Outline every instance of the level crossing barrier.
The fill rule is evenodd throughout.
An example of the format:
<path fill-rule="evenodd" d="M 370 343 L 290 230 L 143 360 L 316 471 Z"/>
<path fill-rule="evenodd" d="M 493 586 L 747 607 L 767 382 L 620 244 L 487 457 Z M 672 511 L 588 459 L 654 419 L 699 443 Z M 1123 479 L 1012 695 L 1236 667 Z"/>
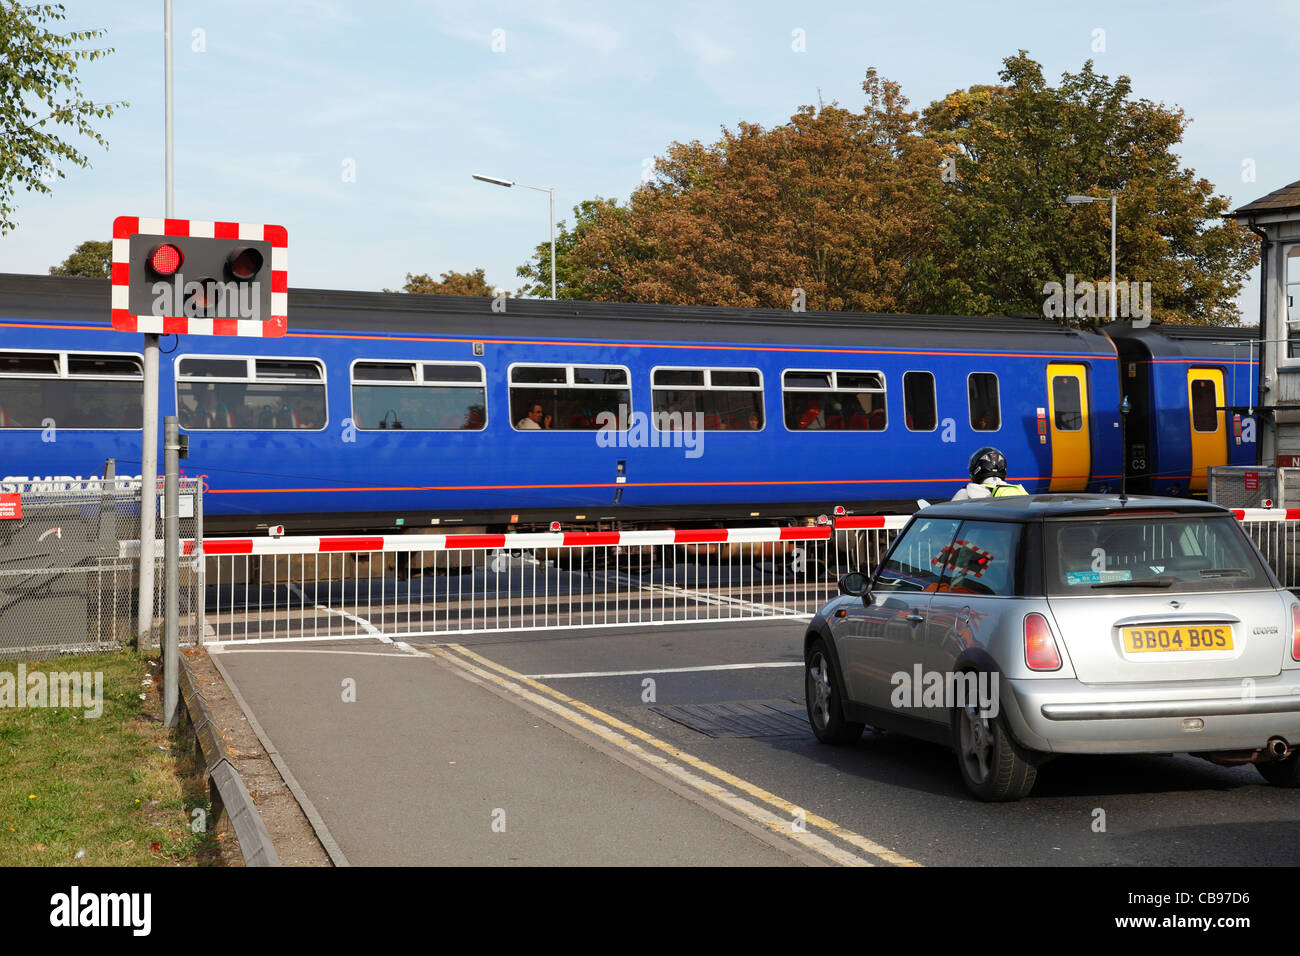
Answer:
<path fill-rule="evenodd" d="M 183 542 L 183 553 L 205 569 L 204 642 L 222 643 L 376 637 L 387 640 L 491 631 L 805 618 L 836 593 L 838 579 L 849 571 L 874 569 L 910 516 L 844 516 L 830 523 L 801 527 L 485 534 L 423 534 L 218 538 Z M 1286 587 L 1300 589 L 1300 509 L 1236 509 L 1234 514 Z M 138 542 L 122 542 L 122 557 L 138 556 Z"/>

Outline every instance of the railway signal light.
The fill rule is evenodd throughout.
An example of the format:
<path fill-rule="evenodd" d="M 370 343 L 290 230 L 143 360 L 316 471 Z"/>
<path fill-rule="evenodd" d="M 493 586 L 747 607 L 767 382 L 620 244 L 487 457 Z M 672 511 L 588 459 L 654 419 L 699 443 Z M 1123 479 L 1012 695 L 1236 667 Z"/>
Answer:
<path fill-rule="evenodd" d="M 170 243 L 164 243 L 157 246 L 150 251 L 148 257 L 148 263 L 151 271 L 159 277 L 171 277 L 182 264 L 184 260 L 182 252 L 174 245 Z"/>
<path fill-rule="evenodd" d="M 114 221 L 112 318 L 115 330 L 160 334 L 187 334 L 277 336 L 285 334 L 287 306 L 287 235 L 283 227 L 242 223 L 120 217 Z"/>

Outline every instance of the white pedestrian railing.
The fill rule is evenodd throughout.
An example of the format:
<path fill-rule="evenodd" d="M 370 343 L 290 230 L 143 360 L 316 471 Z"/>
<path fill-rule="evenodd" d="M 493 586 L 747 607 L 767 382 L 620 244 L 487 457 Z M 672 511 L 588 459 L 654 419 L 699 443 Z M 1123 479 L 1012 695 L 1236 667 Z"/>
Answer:
<path fill-rule="evenodd" d="M 1265 559 L 1284 586 L 1293 590 L 1300 589 L 1300 515 L 1300 509 L 1234 509 L 1234 513 L 1249 537 L 1253 540 Z"/>
<path fill-rule="evenodd" d="M 852 570 L 873 571 L 910 516 L 852 516 L 809 527 L 501 534 L 397 535 L 206 539 L 196 556 L 193 541 L 184 542 L 185 553 L 204 569 L 200 587 L 205 595 L 204 642 L 296 641 L 380 636 L 394 638 L 492 631 L 793 618 L 806 618 L 837 592 L 838 578 Z M 1286 587 L 1300 588 L 1300 509 L 1233 512 Z M 121 542 L 121 557 L 138 557 L 138 542 Z"/>
<path fill-rule="evenodd" d="M 302 640 L 367 636 L 406 637 L 490 631 L 806 617 L 835 593 L 842 574 L 878 562 L 907 516 L 840 519 L 838 526 L 522 534 L 399 535 L 210 539 L 203 541 L 202 561 L 206 588 L 205 641 L 226 642 Z M 138 542 L 123 542 L 123 556 L 138 554 Z M 185 554 L 193 554 L 193 541 L 186 541 Z"/>

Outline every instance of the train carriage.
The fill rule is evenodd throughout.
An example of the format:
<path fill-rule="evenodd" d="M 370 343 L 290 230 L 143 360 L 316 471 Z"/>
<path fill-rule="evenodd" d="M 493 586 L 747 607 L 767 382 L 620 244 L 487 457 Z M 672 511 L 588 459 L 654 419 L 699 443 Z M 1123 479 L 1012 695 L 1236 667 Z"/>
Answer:
<path fill-rule="evenodd" d="M 1115 491 L 1121 476 L 1121 385 L 1130 396 L 1129 457 L 1146 454 L 1138 479 L 1159 492 L 1196 493 L 1208 463 L 1254 463 L 1254 444 L 1235 441 L 1231 408 L 1253 403 L 1247 358 L 1212 340 L 1116 326 L 1107 333 L 1066 329 L 1036 319 L 876 315 L 517 300 L 499 312 L 484 298 L 291 290 L 289 334 L 280 339 L 164 336 L 160 376 L 162 414 L 177 414 L 191 441 L 185 473 L 206 475 L 209 529 L 234 532 L 280 523 L 295 531 L 548 524 L 769 522 L 804 518 L 840 507 L 861 514 L 913 510 L 917 498 L 948 498 L 964 483 L 971 450 L 993 444 L 1006 453 L 1014 479 L 1031 491 Z M 122 473 L 138 472 L 142 341 L 109 329 L 107 281 L 0 275 L 0 440 L 7 477 L 93 476 L 114 456 Z"/>

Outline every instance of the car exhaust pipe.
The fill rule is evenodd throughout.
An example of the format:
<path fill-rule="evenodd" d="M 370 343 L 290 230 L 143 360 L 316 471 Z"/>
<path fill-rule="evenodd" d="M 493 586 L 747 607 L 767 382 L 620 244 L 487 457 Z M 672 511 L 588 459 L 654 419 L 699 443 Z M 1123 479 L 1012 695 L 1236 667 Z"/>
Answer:
<path fill-rule="evenodd" d="M 1291 749 L 1286 740 L 1276 736 L 1269 739 L 1266 746 L 1269 754 L 1275 761 L 1280 761 L 1286 758 Z"/>

